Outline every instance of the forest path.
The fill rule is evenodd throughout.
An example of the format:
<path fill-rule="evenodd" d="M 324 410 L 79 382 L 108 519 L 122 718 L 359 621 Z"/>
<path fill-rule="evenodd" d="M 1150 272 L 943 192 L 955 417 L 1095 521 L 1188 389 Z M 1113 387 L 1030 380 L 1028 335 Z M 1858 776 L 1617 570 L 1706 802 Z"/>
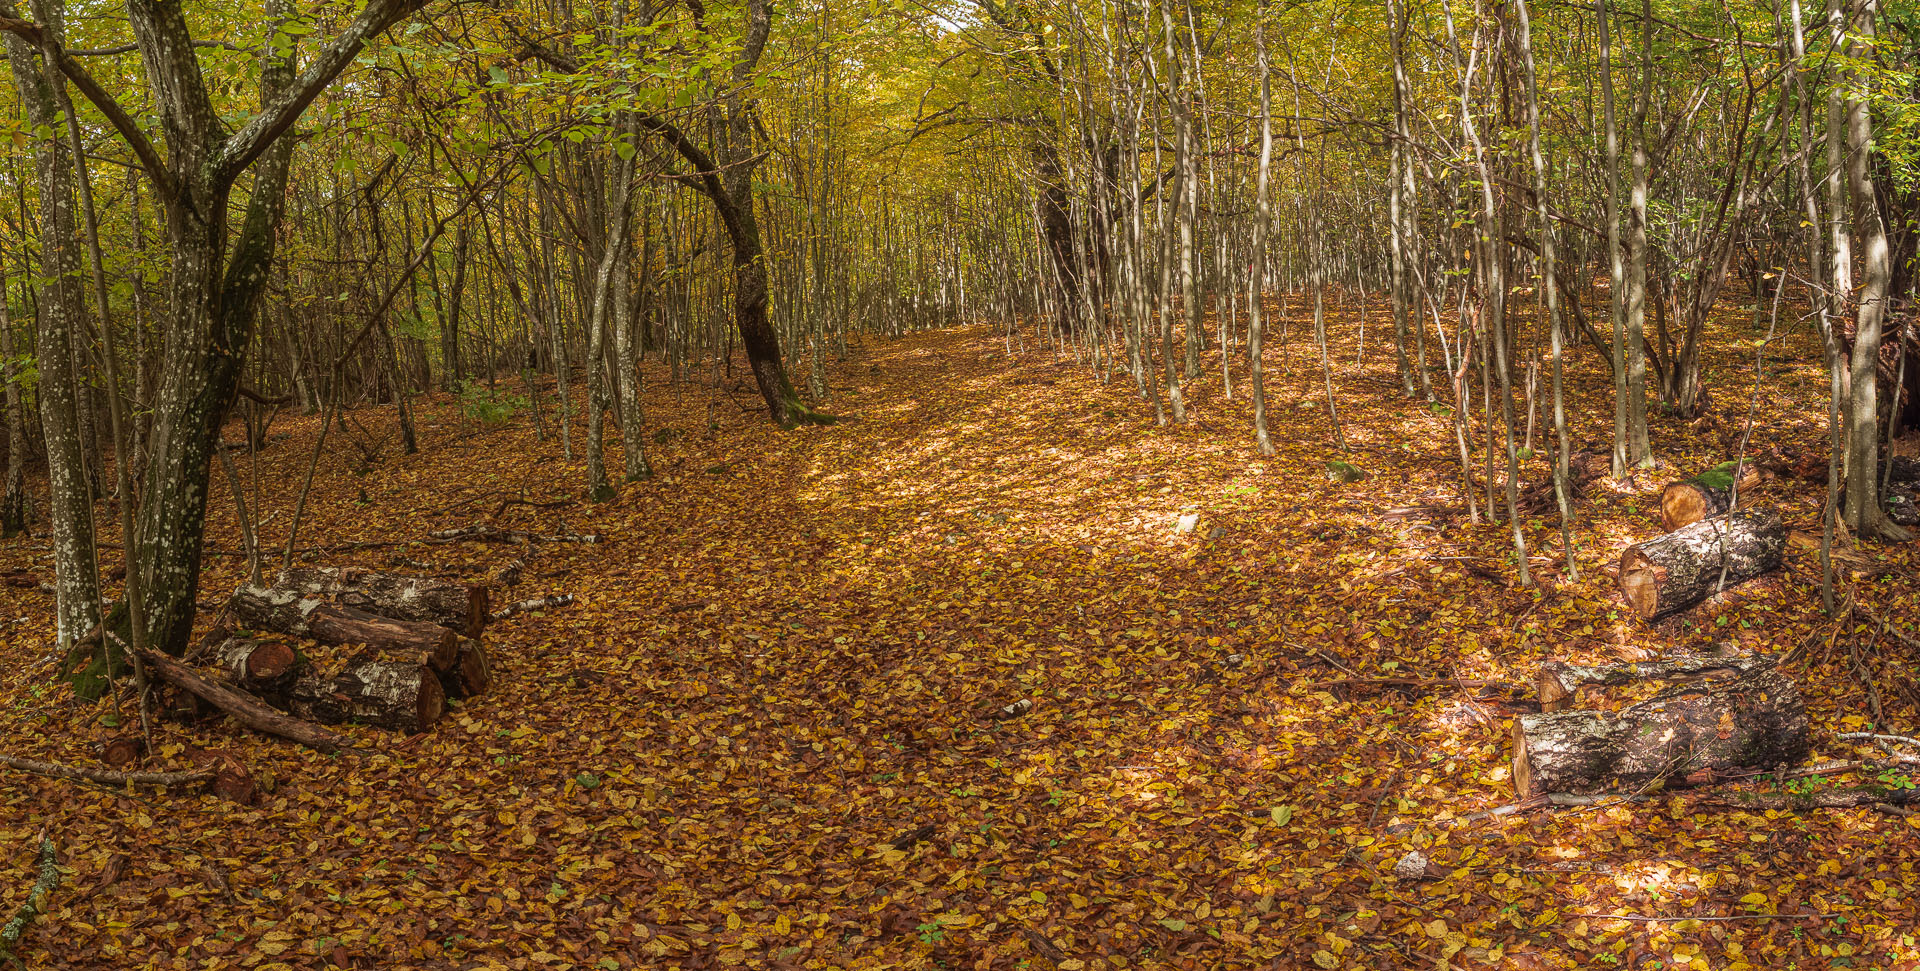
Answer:
<path fill-rule="evenodd" d="M 1274 370 L 1274 458 L 1252 452 L 1244 400 L 1223 401 L 1207 376 L 1194 383 L 1187 427 L 1160 427 L 1127 385 L 971 328 L 869 343 L 831 374 L 831 408 L 856 420 L 787 434 L 696 387 L 649 391 L 649 445 L 659 474 L 602 506 L 578 500 L 584 472 L 522 414 L 498 429 L 473 426 L 444 395 L 420 402 L 422 454 L 402 457 L 392 436 L 374 464 L 351 441 L 329 440 L 305 542 L 411 544 L 328 553 L 324 562 L 385 565 L 389 556 L 497 567 L 507 547 L 417 544 L 428 530 L 471 523 L 602 533 L 605 544 L 542 546 L 511 598 L 570 591 L 579 606 L 505 620 L 490 632 L 498 688 L 418 738 L 354 729 L 379 754 L 356 762 L 320 758 L 219 726 L 162 728 L 164 762 L 189 745 L 229 748 L 278 785 L 259 808 L 181 797 L 139 801 L 43 780 L 20 781 L 0 818 L 15 839 L 46 826 L 85 887 L 127 853 L 126 873 L 55 917 L 63 929 L 30 937 L 46 966 L 202 966 L 266 955 L 297 967 L 1022 967 L 1432 966 L 1575 966 L 1596 949 L 1722 958 L 1809 949 L 1788 921 L 1712 923 L 1712 935 L 1578 917 L 1576 912 L 1719 913 L 1749 892 L 1787 903 L 1827 860 L 1914 857 L 1913 829 L 1863 813 L 1780 820 L 1651 805 L 1525 817 L 1451 833 L 1423 822 L 1511 802 L 1504 693 L 1464 682 L 1527 682 L 1537 661 L 1701 648 L 1721 639 L 1782 652 L 1815 627 L 1807 575 L 1794 572 L 1690 619 L 1643 631 L 1624 622 L 1602 566 L 1649 527 L 1651 482 L 1602 490 L 1583 508 L 1582 580 L 1563 578 L 1552 516 L 1528 527 L 1543 593 L 1515 587 L 1504 528 L 1381 517 L 1391 507 L 1458 503 L 1445 418 L 1398 396 L 1386 353 L 1339 377 L 1356 484 L 1335 483 L 1317 377 L 1295 336 L 1291 371 Z M 22 754 L 73 761 L 102 713 L 38 699 L 25 673 L 47 610 L 35 592 L 4 589 L 8 636 L 8 734 Z M 259 461 L 267 541 L 283 537 L 317 421 L 299 418 Z M 1815 942 L 1864 948 L 1909 911 L 1866 868 L 1818 885 L 1873 905 Z M 1415 886 L 1380 875 L 1416 846 L 1452 877 Z M 227 551 L 240 543 L 223 486 L 215 498 L 210 542 Z M 1850 699 L 1809 685 L 1817 726 L 1829 731 Z M 25 894 L 26 853 L 0 871 L 0 908 Z M 204 599 L 240 580 L 238 557 L 213 558 Z M 368 444 L 391 432 L 387 411 L 364 410 Z M 7 546 L 5 566 L 34 566 L 36 552 Z M 1413 678 L 1407 688 L 1342 683 L 1353 678 Z M 1805 495 L 1771 495 L 1801 516 Z"/>

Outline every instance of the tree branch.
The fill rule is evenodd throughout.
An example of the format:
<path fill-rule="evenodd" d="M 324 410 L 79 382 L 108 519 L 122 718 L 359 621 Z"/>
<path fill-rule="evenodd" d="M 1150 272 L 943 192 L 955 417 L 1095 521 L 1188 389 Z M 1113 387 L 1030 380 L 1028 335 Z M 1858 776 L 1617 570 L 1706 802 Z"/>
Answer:
<path fill-rule="evenodd" d="M 373 0 L 313 61 L 288 89 L 278 95 L 222 145 L 217 163 L 217 183 L 230 185 L 277 139 L 288 130 L 311 103 L 358 55 L 370 39 L 424 6 L 427 0 Z"/>
<path fill-rule="evenodd" d="M 169 170 L 152 143 L 120 104 L 94 78 L 57 43 L 52 46 L 60 70 L 103 115 L 135 153 L 161 197 L 171 203 L 176 194 L 176 187 Z M 6 31 L 37 47 L 43 46 L 42 27 L 31 21 L 20 18 L 12 4 L 0 0 L 0 31 Z"/>

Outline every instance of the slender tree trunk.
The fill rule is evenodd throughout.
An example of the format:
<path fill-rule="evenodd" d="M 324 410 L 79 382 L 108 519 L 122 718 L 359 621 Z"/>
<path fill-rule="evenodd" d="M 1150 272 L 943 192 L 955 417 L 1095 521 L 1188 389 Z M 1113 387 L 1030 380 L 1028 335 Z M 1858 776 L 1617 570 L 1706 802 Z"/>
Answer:
<path fill-rule="evenodd" d="M 1264 1 L 1256 10 L 1256 55 L 1260 86 L 1260 145 L 1256 181 L 1256 200 L 1252 243 L 1249 321 L 1249 351 L 1256 444 L 1262 455 L 1274 455 L 1274 450 L 1269 438 L 1265 397 L 1263 359 L 1264 298 L 1267 265 L 1266 252 L 1268 226 L 1271 221 L 1269 187 L 1272 149 L 1271 72 L 1266 43 Z"/>
<path fill-rule="evenodd" d="M 1888 237 L 1870 170 L 1871 134 L 1870 107 L 1864 98 L 1852 98 L 1848 105 L 1847 130 L 1848 169 L 1855 219 L 1861 230 L 1864 268 L 1856 311 L 1848 401 L 1846 514 L 1848 524 L 1858 536 L 1879 536 L 1899 542 L 1910 538 L 1908 531 L 1890 521 L 1880 500 L 1879 487 L 1878 363 L 1892 272 Z M 1849 46 L 1872 46 L 1875 34 L 1879 0 L 1860 0 Z"/>
<path fill-rule="evenodd" d="M 5 42 L 26 119 L 36 133 L 33 148 L 41 215 L 41 276 L 36 351 L 39 374 L 37 393 L 49 475 L 49 521 L 56 573 L 56 639 L 61 652 L 100 623 L 91 490 L 86 473 L 72 355 L 84 303 L 74 199 L 73 159 L 63 133 L 53 86 L 65 79 L 47 77 L 36 47 L 9 33 Z M 63 3 L 45 0 L 34 7 L 35 19 L 58 36 L 64 20 Z"/>

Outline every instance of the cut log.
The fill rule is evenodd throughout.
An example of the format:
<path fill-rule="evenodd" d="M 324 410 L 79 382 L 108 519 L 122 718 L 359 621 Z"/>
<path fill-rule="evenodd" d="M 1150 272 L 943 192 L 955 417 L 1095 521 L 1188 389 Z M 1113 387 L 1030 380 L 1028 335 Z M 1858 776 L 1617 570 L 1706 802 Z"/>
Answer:
<path fill-rule="evenodd" d="M 132 734 L 117 734 L 102 738 L 99 743 L 99 757 L 102 762 L 117 769 L 136 764 L 140 761 L 146 751 L 143 736 Z"/>
<path fill-rule="evenodd" d="M 1661 780 L 1671 787 L 1706 784 L 1719 774 L 1797 764 L 1810 752 L 1806 711 L 1795 686 L 1769 666 L 1729 679 L 1675 687 L 1648 701 L 1613 713 L 1584 710 L 1522 715 L 1513 726 L 1513 776 L 1521 798 L 1552 792 L 1633 791 Z"/>
<path fill-rule="evenodd" d="M 1772 659 L 1753 655 L 1717 656 L 1683 656 L 1645 662 L 1584 666 L 1552 661 L 1542 663 L 1536 682 L 1541 711 L 1552 712 L 1574 707 L 1580 689 L 1587 686 L 1617 686 L 1643 681 L 1706 681 L 1733 677 L 1772 665 Z"/>
<path fill-rule="evenodd" d="M 1697 604 L 1709 596 L 1778 568 L 1785 552 L 1786 528 L 1777 512 L 1747 509 L 1709 518 L 1627 549 L 1619 562 L 1619 584 L 1625 599 L 1643 621 L 1654 621 Z"/>
<path fill-rule="evenodd" d="M 456 662 L 450 670 L 438 674 L 446 697 L 460 699 L 482 696 L 490 690 L 491 682 L 490 660 L 484 647 L 478 640 L 461 638 Z"/>
<path fill-rule="evenodd" d="M 338 606 L 302 596 L 290 589 L 245 586 L 237 590 L 231 603 L 232 615 L 238 624 L 254 629 L 307 637 L 328 644 L 362 644 L 395 660 L 405 659 L 430 665 L 436 672 L 449 669 L 456 660 L 458 634 L 435 623 L 391 619 L 351 607 Z"/>
<path fill-rule="evenodd" d="M 244 763 L 228 751 L 208 750 L 194 753 L 191 759 L 200 770 L 211 773 L 212 777 L 208 783 L 207 791 L 223 799 L 242 805 L 252 805 L 258 803 L 259 795 L 254 778 Z"/>
<path fill-rule="evenodd" d="M 332 752 L 346 746 L 345 740 L 313 723 L 271 709 L 257 698 L 237 687 L 216 683 L 170 655 L 147 649 L 138 652 L 151 673 L 190 692 L 251 728 L 309 746 L 323 752 Z"/>
<path fill-rule="evenodd" d="M 489 595 L 487 587 L 438 578 L 399 575 L 360 568 L 293 567 L 280 573 L 274 587 L 293 590 L 302 597 L 324 597 L 335 603 L 393 619 L 439 624 L 469 637 L 480 637 L 489 618 Z"/>
<path fill-rule="evenodd" d="M 1669 484 L 1664 488 L 1660 502 L 1660 516 L 1664 528 L 1670 532 L 1711 517 L 1729 512 L 1733 491 L 1735 462 L 1726 462 L 1691 478 Z M 1742 467 L 1738 491 L 1744 494 L 1760 483 L 1759 471 L 1753 464 Z"/>
<path fill-rule="evenodd" d="M 321 723 L 334 724 L 355 721 L 411 733 L 425 731 L 440 719 L 445 709 L 445 694 L 437 673 L 425 665 L 373 660 L 352 663 L 336 675 L 311 673 L 296 680 L 286 694 L 288 706 L 295 713 Z"/>
<path fill-rule="evenodd" d="M 300 666 L 300 656 L 293 646 L 280 641 L 240 637 L 230 637 L 214 647 L 211 652 L 214 662 L 239 686 L 256 695 L 271 695 L 281 693 L 294 679 Z"/>

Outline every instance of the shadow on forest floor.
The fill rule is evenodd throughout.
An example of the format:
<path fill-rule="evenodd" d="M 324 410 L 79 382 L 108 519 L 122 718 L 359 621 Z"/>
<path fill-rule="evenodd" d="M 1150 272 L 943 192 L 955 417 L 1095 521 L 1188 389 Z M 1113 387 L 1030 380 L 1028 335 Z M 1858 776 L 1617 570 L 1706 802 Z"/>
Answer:
<path fill-rule="evenodd" d="M 657 475 L 601 506 L 580 501 L 585 463 L 536 438 L 528 415 L 482 430 L 443 395 L 419 402 L 421 453 L 365 464 L 350 442 L 329 441 L 303 543 L 395 545 L 317 555 L 324 562 L 385 566 L 394 554 L 485 572 L 512 555 L 498 546 L 423 544 L 428 530 L 472 523 L 604 533 L 604 546 L 544 546 L 508 599 L 568 591 L 579 606 L 504 620 L 489 632 L 497 687 L 417 738 L 351 728 L 376 755 L 330 760 L 221 725 L 159 728 L 152 765 L 179 765 L 189 746 L 231 750 L 275 787 L 256 808 L 201 797 L 126 795 L 14 775 L 0 817 L 0 907 L 10 914 L 31 885 L 29 839 L 45 830 L 70 868 L 46 921 L 19 948 L 30 967 L 1063 967 L 1567 967 L 1657 960 L 1706 967 L 1912 962 L 1914 826 L 1863 810 L 1771 818 L 1668 800 L 1441 829 L 1426 822 L 1512 802 L 1507 721 L 1525 706 L 1478 700 L 1460 681 L 1529 682 L 1540 660 L 1631 658 L 1731 643 L 1772 652 L 1827 634 L 1809 561 L 1655 629 L 1628 623 L 1608 570 L 1623 546 L 1656 533 L 1653 497 L 1666 478 L 1717 463 L 1745 418 L 1752 359 L 1724 333 L 1708 354 L 1716 407 L 1696 423 L 1655 422 L 1668 470 L 1594 488 L 1578 512 L 1579 581 L 1568 579 L 1553 517 L 1525 524 L 1537 590 L 1516 586 L 1508 531 L 1451 513 L 1384 517 L 1392 507 L 1464 507 L 1448 417 L 1398 394 L 1384 308 L 1372 305 L 1365 366 L 1339 361 L 1336 382 L 1349 453 L 1333 447 L 1311 343 L 1274 347 L 1269 391 L 1276 456 L 1254 454 L 1243 370 L 1226 400 L 1213 354 L 1191 386 L 1185 427 L 1158 427 L 1131 387 L 981 327 L 869 342 L 831 373 L 830 409 L 859 420 L 784 434 L 705 389 L 650 381 L 645 432 Z M 50 601 L 34 590 L 0 589 L 7 751 L 84 762 L 108 710 L 77 708 L 30 673 L 48 638 Z M 1825 434 L 1816 342 L 1796 334 L 1761 392 L 1755 443 L 1816 449 Z M 282 543 L 318 421 L 297 417 L 258 459 L 264 542 Z M 1841 643 L 1800 669 L 1823 756 L 1868 710 Z M 1569 354 L 1575 444 L 1604 442 L 1612 415 L 1606 376 L 1584 348 Z M 244 570 L 230 498 L 216 476 L 204 601 L 234 587 Z M 1913 617 L 1912 547 L 1884 551 L 1896 574 L 1855 583 L 1885 616 Z M 1756 494 L 1798 524 L 1817 519 L 1818 486 L 1772 478 Z M 1407 849 L 1423 849 L 1447 877 L 1414 885 L 1388 875 Z M 0 567 L 49 571 L 43 542 L 0 544 Z M 1682 925 L 1672 917 L 1802 914 Z M 1328 474 L 1334 459 L 1367 473 L 1345 486 Z M 367 408 L 356 417 L 378 435 L 391 412 Z M 1420 682 L 1401 688 L 1340 683 L 1383 676 Z M 1354 347 L 1353 321 L 1338 319 L 1336 346 Z"/>

